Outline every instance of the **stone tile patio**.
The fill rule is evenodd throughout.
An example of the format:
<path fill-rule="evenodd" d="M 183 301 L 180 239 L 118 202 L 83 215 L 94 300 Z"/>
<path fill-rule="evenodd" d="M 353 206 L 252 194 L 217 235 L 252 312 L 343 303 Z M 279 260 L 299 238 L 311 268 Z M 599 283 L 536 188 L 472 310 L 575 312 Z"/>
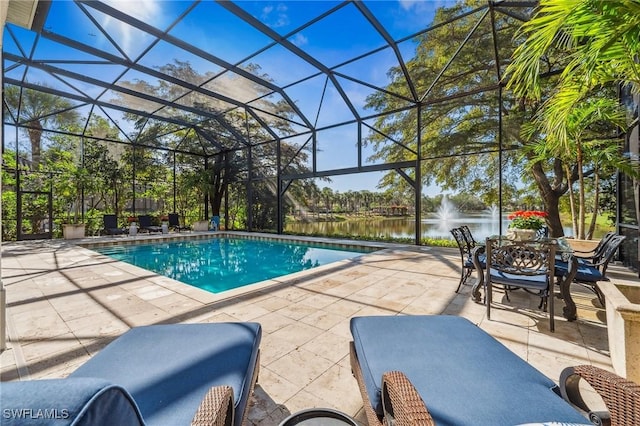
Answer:
<path fill-rule="evenodd" d="M 513 291 L 510 303 L 497 291 L 493 297 L 497 308 L 492 310 L 492 320 L 486 320 L 485 307 L 469 298 L 470 286 L 464 286 L 459 294 L 455 293 L 459 278 L 460 259 L 457 249 L 390 245 L 379 251 L 348 260 L 216 295 L 133 266 L 113 260 L 90 250 L 64 241 L 39 241 L 19 243 L 5 243 L 2 248 L 2 275 L 7 294 L 8 348 L 0 356 L 2 381 L 64 377 L 129 328 L 149 324 L 184 322 L 257 321 L 263 325 L 260 376 L 246 423 L 256 425 L 276 425 L 291 413 L 311 407 L 329 407 L 345 412 L 366 425 L 360 395 L 348 361 L 349 319 L 354 316 L 375 315 L 449 314 L 466 317 L 497 338 L 517 354 L 554 380 L 567 365 L 592 364 L 611 369 L 607 338 L 605 313 L 592 293 L 575 289 L 579 320 L 567 323 L 558 313 L 555 333 L 549 333 L 547 315 L 536 308 L 539 299 Z M 617 267 L 624 280 L 632 275 Z M 558 299 L 555 312 L 562 312 L 562 301 Z M 109 237 L 116 241 L 125 237 Z"/>

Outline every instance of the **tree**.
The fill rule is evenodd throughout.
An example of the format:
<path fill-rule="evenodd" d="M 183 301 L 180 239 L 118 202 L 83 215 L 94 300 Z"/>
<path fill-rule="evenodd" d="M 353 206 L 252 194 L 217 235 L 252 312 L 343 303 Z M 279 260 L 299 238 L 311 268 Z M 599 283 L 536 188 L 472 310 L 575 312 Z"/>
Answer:
<path fill-rule="evenodd" d="M 273 129 L 286 134 L 290 129 L 290 123 L 281 117 L 287 117 L 293 110 L 283 101 L 269 102 L 267 88 L 244 80 L 229 81 L 210 71 L 201 72 L 193 68 L 189 62 L 175 61 L 157 68 L 159 72 L 187 81 L 207 83 L 209 90 L 222 83 L 244 85 L 243 89 L 254 94 L 262 110 L 274 111 L 274 115 L 261 118 L 270 129 L 245 110 L 238 108 L 229 108 L 228 104 L 195 91 L 185 93 L 182 87 L 159 79 L 156 83 L 148 81 L 122 82 L 127 88 L 156 96 L 163 99 L 180 99 L 180 104 L 200 110 L 202 115 L 165 106 L 164 112 L 187 123 L 197 123 L 197 127 L 185 128 L 128 114 L 129 119 L 134 120 L 138 133 L 135 141 L 150 146 L 160 146 L 160 140 L 165 146 L 176 147 L 201 154 L 192 156 L 180 155 L 181 160 L 188 164 L 188 178 L 184 181 L 197 185 L 199 192 L 209 200 L 212 215 L 219 215 L 230 185 L 239 182 L 248 183 L 253 191 L 244 191 L 245 195 L 251 193 L 254 210 L 242 209 L 244 213 L 253 217 L 252 226 L 261 229 L 270 229 L 276 223 L 278 194 L 273 179 L 278 173 L 276 155 L 279 148 L 283 161 L 283 167 L 294 173 L 306 170 L 306 149 L 301 149 L 281 141 L 274 141 Z M 118 102 L 124 104 L 129 103 L 129 95 L 120 93 Z M 259 72 L 258 65 L 249 64 L 246 69 L 254 73 Z M 239 199 L 243 192 L 238 186 L 232 199 Z M 297 182 L 293 182 L 288 191 L 296 191 Z M 198 213 L 201 218 L 205 211 L 199 209 Z M 156 158 L 147 153 L 145 159 Z M 262 79 L 269 80 L 269 76 L 261 75 Z M 137 97 L 134 102 L 140 101 Z"/>
<path fill-rule="evenodd" d="M 640 70 L 637 60 L 640 49 L 640 3 L 632 1 L 542 0 L 535 16 L 522 26 L 520 33 L 524 40 L 514 53 L 512 62 L 506 70 L 509 75 L 508 86 L 521 97 L 536 100 L 543 98 L 545 80 L 540 77 L 541 65 L 547 62 L 549 57 L 558 51 L 569 59 L 549 97 L 542 104 L 536 116 L 535 126 L 555 148 L 568 149 L 573 143 L 578 154 L 576 168 L 579 181 L 584 175 L 582 159 L 583 145 L 579 140 L 583 135 L 580 128 L 594 118 L 601 121 L 605 118 L 594 107 L 592 99 L 602 88 L 622 86 L 629 86 L 637 93 L 640 88 Z M 612 166 L 637 178 L 638 170 L 633 161 L 625 160 L 615 153 L 617 146 L 616 140 L 603 144 L 597 144 L 591 151 L 592 156 L 598 160 L 595 165 L 601 170 Z M 612 124 L 622 126 L 618 116 L 606 118 Z M 579 214 L 581 225 L 584 221 L 582 208 Z M 584 189 L 583 180 L 579 188 Z M 580 236 L 585 233 L 578 229 Z"/>
<path fill-rule="evenodd" d="M 529 154 L 524 157 L 518 153 L 525 146 L 536 141 L 523 137 L 520 130 L 523 124 L 531 120 L 536 107 L 504 89 L 500 98 L 495 88 L 500 82 L 496 70 L 506 67 L 518 41 L 515 35 L 522 22 L 509 15 L 495 14 L 495 38 L 491 18 L 481 11 L 465 14 L 487 2 L 465 1 L 451 7 L 438 9 L 433 22 L 452 22 L 434 28 L 418 38 L 415 57 L 407 62 L 407 67 L 414 80 L 417 92 L 426 95 L 420 110 L 422 162 L 421 174 L 425 185 L 435 182 L 445 190 L 466 191 L 480 195 L 487 205 L 498 202 L 498 172 L 503 169 L 503 195 L 516 194 L 527 171 L 533 179 L 548 216 L 552 235 L 560 236 L 563 232 L 559 209 L 559 200 L 567 191 L 574 176 L 566 176 L 562 162 L 558 157 L 542 161 Z M 386 87 L 387 91 L 373 94 L 367 99 L 369 107 L 386 114 L 377 119 L 375 127 L 379 132 L 369 134 L 368 142 L 376 146 L 375 160 L 397 161 L 414 160 L 417 149 L 417 114 L 416 109 L 398 112 L 399 99 L 390 93 L 398 93 L 410 98 L 402 70 L 398 67 L 388 70 L 393 81 Z M 399 188 L 403 192 L 411 189 L 399 175 L 393 172 L 386 175 L 380 184 L 387 188 Z M 503 164 L 498 164 L 498 132 L 500 119 L 502 123 L 502 140 Z M 554 70 L 564 57 L 547 61 L 548 70 Z M 501 63 L 495 64 L 495 51 Z M 401 143 L 389 143 L 390 137 Z"/>
<path fill-rule="evenodd" d="M 4 99 L 13 115 L 19 119 L 20 124 L 25 126 L 31 145 L 32 169 L 37 170 L 41 161 L 43 129 L 67 127 L 77 123 L 80 115 L 73 109 L 74 105 L 69 101 L 59 96 L 31 89 L 22 89 L 16 86 L 9 85 L 4 87 Z M 45 83 L 40 85 L 48 87 Z"/>
<path fill-rule="evenodd" d="M 512 62 L 506 70 L 509 75 L 508 86 L 518 95 L 532 99 L 542 99 L 544 82 L 541 65 L 548 61 L 550 53 L 558 50 L 570 60 L 563 69 L 553 95 L 547 99 L 542 110 L 545 132 L 559 140 L 566 140 L 568 136 L 566 124 L 573 107 L 587 97 L 593 89 L 611 84 L 630 85 L 635 93 L 640 92 L 640 65 L 637 60 L 640 53 L 640 3 L 631 0 L 609 1 L 574 0 L 541 0 L 536 15 L 521 27 L 520 36 L 524 40 L 514 53 Z"/>
<path fill-rule="evenodd" d="M 562 158 L 567 177 L 577 173 L 578 196 L 576 201 L 572 184 L 569 189 L 569 198 L 574 234 L 578 238 L 583 239 L 593 234 L 598 208 L 599 186 L 600 174 L 614 165 L 624 170 L 628 167 L 626 159 L 619 153 L 618 144 L 617 129 L 624 126 L 626 117 L 617 99 L 604 91 L 575 106 L 567 117 L 566 127 L 568 140 L 557 140 L 551 135 L 529 147 L 543 160 L 550 156 Z M 593 199 L 591 225 L 587 231 L 586 226 L 587 200 L 587 177 L 593 177 L 592 191 L 595 195 Z M 532 129 L 539 129 L 545 125 L 534 120 Z M 575 171 L 569 170 L 573 164 Z"/>

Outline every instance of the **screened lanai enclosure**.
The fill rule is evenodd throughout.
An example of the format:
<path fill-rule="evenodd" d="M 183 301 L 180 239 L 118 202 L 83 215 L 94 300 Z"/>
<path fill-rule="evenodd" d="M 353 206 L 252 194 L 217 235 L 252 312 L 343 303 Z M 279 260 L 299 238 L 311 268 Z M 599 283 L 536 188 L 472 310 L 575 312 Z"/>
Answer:
<path fill-rule="evenodd" d="M 115 213 L 123 225 L 129 217 L 148 213 L 158 218 L 175 211 L 188 223 L 219 215 L 225 228 L 283 233 L 286 215 L 321 208 L 323 186 L 338 176 L 383 176 L 379 184 L 411 200 L 403 209 L 414 218 L 415 242 L 421 243 L 423 186 L 437 183 L 455 190 L 481 193 L 502 211 L 517 192 L 524 168 L 520 127 L 530 119 L 534 109 L 505 89 L 504 71 L 519 40 L 515 31 L 531 16 L 538 2 L 481 0 L 404 2 L 400 1 L 54 1 L 11 1 L 3 36 L 3 240 L 58 237 L 62 223 L 84 222 L 90 235 L 100 232 L 103 213 Z M 618 225 L 631 235 L 625 256 L 637 264 L 637 190 L 632 181 L 619 180 Z M 541 71 L 551 80 L 563 63 L 549 61 Z M 551 167 L 543 183 L 556 190 Z M 627 150 L 637 150 L 637 131 L 634 141 L 627 137 Z M 32 6 L 24 21 L 18 6 Z M 631 102 L 630 121 L 637 116 L 637 104 Z"/>

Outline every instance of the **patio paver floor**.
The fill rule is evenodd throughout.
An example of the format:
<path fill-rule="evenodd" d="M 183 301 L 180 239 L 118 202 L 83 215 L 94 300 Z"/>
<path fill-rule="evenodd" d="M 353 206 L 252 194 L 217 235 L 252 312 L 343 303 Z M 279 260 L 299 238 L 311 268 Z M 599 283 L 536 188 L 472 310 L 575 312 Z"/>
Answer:
<path fill-rule="evenodd" d="M 405 246 L 391 246 L 381 251 L 219 295 L 212 294 L 121 262 L 111 260 L 90 250 L 60 240 L 22 243 L 4 243 L 2 251 L 2 275 L 7 294 L 8 348 L 0 356 L 2 381 L 64 377 L 130 327 L 150 324 L 184 322 L 257 321 L 263 325 L 260 374 L 246 423 L 257 425 L 275 425 L 292 413 L 311 407 L 329 407 L 345 412 L 366 425 L 357 384 L 351 374 L 348 355 L 349 319 L 354 316 L 383 315 L 449 314 L 466 317 L 497 338 L 517 354 L 556 381 L 563 367 L 581 364 L 593 364 L 611 370 L 607 339 L 605 311 L 598 306 L 593 292 L 575 290 L 579 319 L 569 323 L 561 317 L 562 299 L 556 302 L 556 333 L 549 333 L 547 314 L 537 310 L 538 298 L 512 291 L 510 303 L 497 291 L 491 320 L 486 320 L 485 307 L 470 300 L 470 286 L 464 286 L 459 294 L 455 293 L 459 278 L 459 255 L 457 249 Z"/>

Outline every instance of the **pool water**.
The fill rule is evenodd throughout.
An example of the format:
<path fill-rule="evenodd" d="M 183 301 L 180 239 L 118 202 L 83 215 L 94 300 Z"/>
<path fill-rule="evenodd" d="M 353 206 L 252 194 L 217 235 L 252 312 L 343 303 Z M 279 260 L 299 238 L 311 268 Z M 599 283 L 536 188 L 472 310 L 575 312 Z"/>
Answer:
<path fill-rule="evenodd" d="M 216 293 L 338 261 L 355 257 L 374 249 L 334 249 L 323 246 L 294 242 L 271 241 L 222 237 L 213 239 L 102 247 L 93 250 L 118 260 L 123 261 L 211 292 Z"/>

